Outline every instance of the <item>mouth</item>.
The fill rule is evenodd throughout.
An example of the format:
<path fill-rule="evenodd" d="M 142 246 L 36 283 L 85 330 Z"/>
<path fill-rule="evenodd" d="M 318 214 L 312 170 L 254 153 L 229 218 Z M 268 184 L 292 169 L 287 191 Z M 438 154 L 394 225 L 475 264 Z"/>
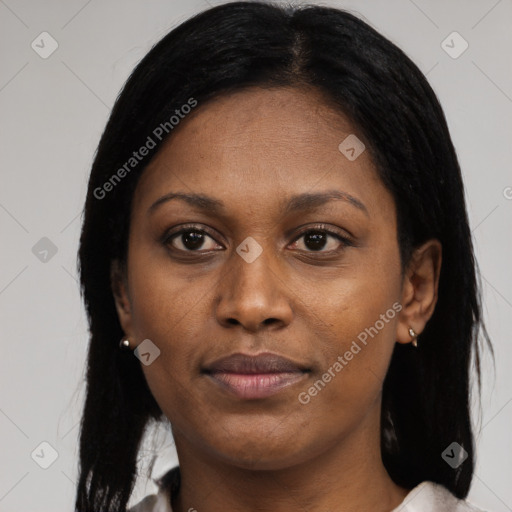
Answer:
<path fill-rule="evenodd" d="M 241 399 L 260 399 L 272 396 L 307 378 L 311 370 L 305 366 L 273 353 L 265 353 L 254 356 L 238 353 L 225 358 L 219 359 L 201 371 L 217 386 L 231 395 Z"/>

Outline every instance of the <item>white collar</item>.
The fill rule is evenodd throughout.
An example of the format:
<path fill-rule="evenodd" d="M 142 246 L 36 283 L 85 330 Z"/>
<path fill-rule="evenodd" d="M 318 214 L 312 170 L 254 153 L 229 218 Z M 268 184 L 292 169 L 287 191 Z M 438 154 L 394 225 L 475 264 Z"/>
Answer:
<path fill-rule="evenodd" d="M 449 490 L 442 485 L 429 481 L 423 481 L 410 491 L 399 506 L 390 512 L 485 512 L 466 501 L 457 499 Z M 147 497 L 129 510 L 128 512 L 172 512 L 171 501 L 168 489 L 161 487 L 156 495 L 153 494 Z"/>

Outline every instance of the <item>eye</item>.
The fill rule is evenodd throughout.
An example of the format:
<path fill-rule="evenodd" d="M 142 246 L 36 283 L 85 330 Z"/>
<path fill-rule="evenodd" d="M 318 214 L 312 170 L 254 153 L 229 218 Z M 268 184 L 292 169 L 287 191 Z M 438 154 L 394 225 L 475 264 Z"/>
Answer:
<path fill-rule="evenodd" d="M 346 246 L 354 246 L 353 242 L 346 236 L 334 231 L 326 229 L 323 224 L 314 228 L 311 228 L 301 233 L 301 234 L 293 243 L 296 247 L 307 252 L 320 252 L 329 253 L 341 250 Z M 302 245 L 307 249 L 302 249 L 297 247 L 299 239 L 304 239 Z M 327 248 L 327 250 L 323 251 L 322 249 Z M 329 239 L 331 239 L 331 243 L 329 243 Z"/>
<path fill-rule="evenodd" d="M 215 241 L 206 231 L 195 226 L 187 226 L 189 227 L 184 227 L 178 231 L 165 236 L 163 243 L 170 246 L 175 249 L 186 252 L 200 252 L 214 250 L 216 245 L 219 245 Z M 212 241 L 215 243 L 206 243 L 207 239 Z M 204 251 L 199 251 L 200 248 Z"/>

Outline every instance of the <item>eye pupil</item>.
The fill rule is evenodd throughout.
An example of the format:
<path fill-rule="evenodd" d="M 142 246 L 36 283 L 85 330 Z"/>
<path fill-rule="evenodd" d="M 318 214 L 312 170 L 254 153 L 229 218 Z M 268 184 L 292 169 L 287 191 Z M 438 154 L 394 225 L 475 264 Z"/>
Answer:
<path fill-rule="evenodd" d="M 203 245 L 204 241 L 202 233 L 191 231 L 189 231 L 182 234 L 182 241 L 184 246 L 188 249 L 198 249 Z"/>
<path fill-rule="evenodd" d="M 326 242 L 326 233 L 318 232 L 310 232 L 304 235 L 304 242 L 306 246 L 310 249 L 315 250 L 321 249 L 325 246 Z M 313 242 L 308 244 L 308 241 Z"/>

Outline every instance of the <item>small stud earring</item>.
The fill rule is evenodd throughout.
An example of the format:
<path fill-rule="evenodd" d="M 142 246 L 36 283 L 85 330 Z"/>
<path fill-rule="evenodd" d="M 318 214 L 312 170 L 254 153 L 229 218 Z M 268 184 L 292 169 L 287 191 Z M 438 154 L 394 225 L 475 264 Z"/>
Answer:
<path fill-rule="evenodd" d="M 412 327 L 409 328 L 409 333 L 412 338 L 412 345 L 417 348 L 418 345 L 417 340 L 418 335 L 416 333 Z"/>
<path fill-rule="evenodd" d="M 126 351 L 130 349 L 130 342 L 128 339 L 124 339 L 124 338 L 120 341 L 119 346 L 119 348 L 124 351 Z"/>

